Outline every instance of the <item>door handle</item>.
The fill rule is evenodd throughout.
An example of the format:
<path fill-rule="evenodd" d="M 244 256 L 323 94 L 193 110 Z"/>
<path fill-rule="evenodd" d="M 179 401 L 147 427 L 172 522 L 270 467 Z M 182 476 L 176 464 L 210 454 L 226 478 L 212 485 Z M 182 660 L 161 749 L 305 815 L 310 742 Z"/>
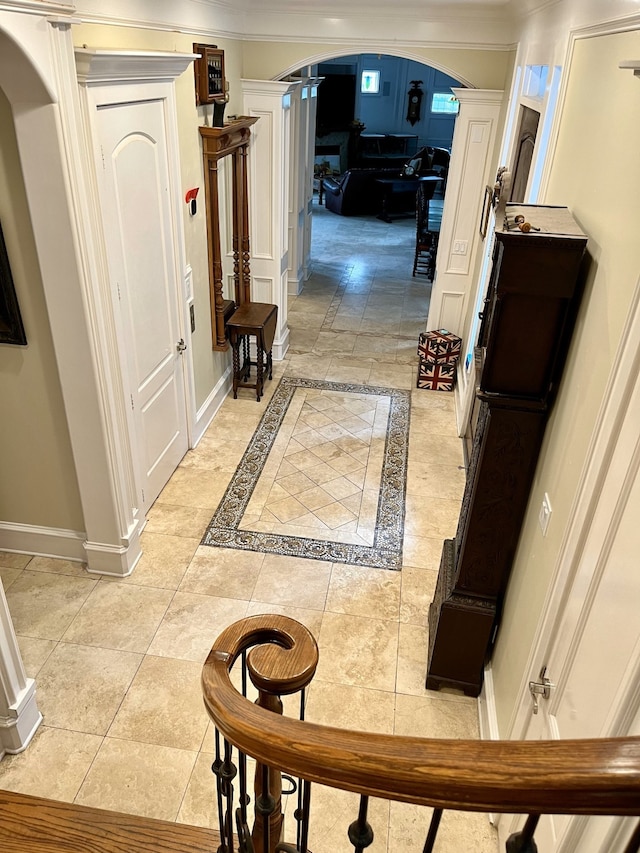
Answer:
<path fill-rule="evenodd" d="M 536 714 L 539 712 L 539 706 L 538 697 L 541 696 L 546 700 L 550 698 L 551 691 L 555 686 L 546 676 L 546 665 L 540 670 L 539 681 L 529 681 L 529 692 L 531 693 L 533 700 L 533 713 Z"/>
<path fill-rule="evenodd" d="M 184 340 L 184 339 L 181 338 L 176 345 L 177 351 L 180 354 L 187 350 L 187 346 Z"/>

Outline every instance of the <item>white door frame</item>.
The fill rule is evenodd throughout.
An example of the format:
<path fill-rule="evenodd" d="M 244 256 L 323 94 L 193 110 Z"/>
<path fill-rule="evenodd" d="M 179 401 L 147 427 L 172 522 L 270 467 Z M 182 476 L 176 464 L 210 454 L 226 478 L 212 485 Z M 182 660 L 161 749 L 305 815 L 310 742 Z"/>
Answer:
<path fill-rule="evenodd" d="M 635 387 L 640 380 L 640 279 L 636 286 L 627 322 L 625 326 L 606 393 L 590 444 L 587 457 L 556 564 L 527 664 L 523 674 L 519 693 L 521 700 L 515 709 L 504 737 L 517 739 L 523 737 L 531 714 L 531 701 L 528 690 L 528 683 L 532 676 L 538 673 L 556 637 L 567 595 L 584 555 L 583 550 L 587 534 L 591 527 L 601 496 L 601 489 L 615 449 L 621 440 L 621 427 Z M 616 508 L 611 502 L 610 509 L 612 519 Z M 634 450 L 629 442 L 627 449 L 630 456 Z"/>
<path fill-rule="evenodd" d="M 640 387 L 640 279 L 637 284 L 602 406 L 597 420 L 555 568 L 519 690 L 519 699 L 506 732 L 499 735 L 508 739 L 524 739 L 531 724 L 532 702 L 528 687 L 529 680 L 537 680 L 541 667 L 551 662 L 551 654 L 558 660 L 574 651 L 567 645 L 573 636 L 571 624 L 567 627 L 565 613 L 574 583 L 580 572 L 580 588 L 594 589 L 608 551 L 610 530 L 616 530 L 617 520 L 626 507 L 626 497 L 604 492 L 605 480 L 612 470 L 623 476 L 627 474 L 614 459 L 638 459 L 638 430 L 628 428 L 638 424 L 632 408 Z M 640 666 L 636 665 L 627 675 L 616 696 L 612 696 L 607 736 L 626 736 L 637 726 L 640 703 Z M 563 839 L 563 849 L 574 850 L 591 825 L 586 818 L 573 819 Z M 610 845 L 628 830 L 628 822 L 617 821 L 608 828 Z M 593 554 L 593 545 L 587 550 L 588 535 L 595 529 L 602 531 L 602 553 Z M 598 673 L 594 671 L 594 691 L 597 687 Z M 582 619 L 583 615 L 574 614 L 573 619 Z M 503 830 L 505 835 L 514 827 Z M 596 513 L 599 521 L 596 529 Z M 613 849 L 612 845 L 601 849 Z"/>
<path fill-rule="evenodd" d="M 92 235 L 98 268 L 93 282 L 94 316 L 102 358 L 99 366 L 101 382 L 109 391 L 109 419 L 111 446 L 119 493 L 139 532 L 145 521 L 140 479 L 136 425 L 130 405 L 129 374 L 122 322 L 115 304 L 109 276 L 96 173 L 100 156 L 99 137 L 93 120 L 99 105 L 154 100 L 163 102 L 166 117 L 167 145 L 172 216 L 172 237 L 175 249 L 175 281 L 183 283 L 186 265 L 181 203 L 179 153 L 174 80 L 194 59 L 194 54 L 77 49 L 75 53 L 85 134 L 84 158 L 85 172 L 90 188 Z M 192 445 L 196 415 L 191 347 L 189 345 L 182 359 L 186 400 L 188 444 Z M 190 343 L 187 300 L 181 292 L 178 300 L 183 310 L 179 312 L 180 336 Z M 128 575 L 133 566 L 123 573 Z"/>

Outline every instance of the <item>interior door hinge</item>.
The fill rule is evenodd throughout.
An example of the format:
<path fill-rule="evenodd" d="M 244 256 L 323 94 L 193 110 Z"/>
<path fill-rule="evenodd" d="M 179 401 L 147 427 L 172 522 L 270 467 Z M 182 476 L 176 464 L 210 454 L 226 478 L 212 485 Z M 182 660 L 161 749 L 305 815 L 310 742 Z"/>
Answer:
<path fill-rule="evenodd" d="M 546 700 L 550 697 L 551 691 L 555 686 L 546 675 L 547 666 L 543 665 L 540 672 L 539 681 L 529 681 L 529 691 L 533 699 L 533 713 L 536 714 L 539 712 L 539 706 L 538 697 L 540 696 Z"/>
<path fill-rule="evenodd" d="M 131 405 L 132 410 L 134 410 L 134 402 L 133 395 L 130 395 Z"/>

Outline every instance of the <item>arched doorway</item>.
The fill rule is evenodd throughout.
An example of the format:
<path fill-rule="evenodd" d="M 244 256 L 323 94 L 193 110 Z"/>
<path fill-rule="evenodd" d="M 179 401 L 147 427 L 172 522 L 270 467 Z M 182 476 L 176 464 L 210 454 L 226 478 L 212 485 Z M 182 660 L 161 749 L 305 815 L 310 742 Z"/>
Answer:
<path fill-rule="evenodd" d="M 405 56 L 380 53 L 318 57 L 318 61 L 282 75 L 290 80 L 312 80 L 316 82 L 312 118 L 293 129 L 293 138 L 305 137 L 292 146 L 291 171 L 292 200 L 289 223 L 293 246 L 290 252 L 289 295 L 300 293 L 309 274 L 309 253 L 311 244 L 312 210 L 317 208 L 318 196 L 310 203 L 310 184 L 313 176 L 317 192 L 319 174 L 340 175 L 351 169 L 377 168 L 401 172 L 403 165 L 426 146 L 450 150 L 454 126 L 456 105 L 450 87 L 460 85 L 460 81 L 443 70 Z M 414 81 L 419 81 L 422 102 L 420 112 L 409 120 L 408 93 Z M 341 225 L 345 230 L 354 224 L 353 218 L 340 216 Z M 368 243 L 355 236 L 363 255 L 367 255 Z M 408 252 L 413 255 L 414 234 L 408 237 Z M 369 85 L 370 75 L 375 75 L 375 88 Z"/>

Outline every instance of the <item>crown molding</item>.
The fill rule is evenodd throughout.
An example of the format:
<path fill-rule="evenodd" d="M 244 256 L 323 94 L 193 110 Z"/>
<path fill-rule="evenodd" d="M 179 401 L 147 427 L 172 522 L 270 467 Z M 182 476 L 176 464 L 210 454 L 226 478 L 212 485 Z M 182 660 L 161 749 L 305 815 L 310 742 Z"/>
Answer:
<path fill-rule="evenodd" d="M 77 48 L 75 52 L 78 80 L 83 83 L 92 84 L 173 80 L 180 76 L 199 54 L 150 51 L 114 51 Z"/>
<path fill-rule="evenodd" d="M 54 15 L 65 15 L 72 16 L 75 12 L 75 6 L 71 4 L 52 2 L 43 2 L 43 0 L 3 0 L 0 4 L 0 12 L 8 12 L 49 16 Z"/>
<path fill-rule="evenodd" d="M 619 63 L 619 69 L 629 69 L 633 70 L 635 76 L 640 78 L 640 59 L 635 60 L 624 60 Z"/>

